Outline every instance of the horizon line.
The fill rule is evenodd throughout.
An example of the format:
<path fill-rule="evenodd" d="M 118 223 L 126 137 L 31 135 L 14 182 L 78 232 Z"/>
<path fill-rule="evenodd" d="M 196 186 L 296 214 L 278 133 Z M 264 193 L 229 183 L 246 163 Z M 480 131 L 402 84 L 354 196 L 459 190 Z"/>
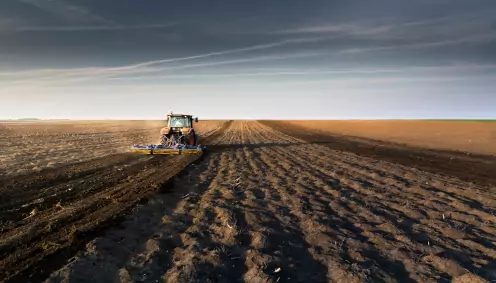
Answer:
<path fill-rule="evenodd" d="M 278 121 L 496 121 L 496 117 L 477 118 L 477 117 L 470 118 L 462 117 L 458 117 L 444 118 L 440 117 L 422 118 L 375 118 L 371 117 L 357 118 L 300 118 L 251 118 L 245 117 L 247 118 L 209 118 L 199 119 L 199 121 L 223 121 L 225 120 L 242 121 L 252 120 L 257 121 L 267 120 Z M 143 119 L 139 118 L 135 119 L 127 118 L 17 118 L 13 119 L 5 118 L 0 118 L 0 122 L 32 122 L 55 121 L 164 121 L 167 120 L 163 118 Z"/>

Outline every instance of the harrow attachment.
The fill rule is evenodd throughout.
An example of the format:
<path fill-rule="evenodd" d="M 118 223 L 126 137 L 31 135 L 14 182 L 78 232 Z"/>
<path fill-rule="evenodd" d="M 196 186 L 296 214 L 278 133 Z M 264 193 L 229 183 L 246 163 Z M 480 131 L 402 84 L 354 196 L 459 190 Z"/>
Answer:
<path fill-rule="evenodd" d="M 204 147 L 200 146 L 201 145 L 195 146 L 182 145 L 176 146 L 154 145 L 133 145 L 131 148 L 131 152 L 136 153 L 152 155 L 200 155 L 204 151 Z"/>
<path fill-rule="evenodd" d="M 172 137 L 168 138 L 164 135 L 162 138 L 162 143 L 157 145 L 133 145 L 131 148 L 131 152 L 136 153 L 152 155 L 200 155 L 204 151 L 205 147 L 200 145 L 186 145 L 181 143 L 182 137 Z"/>

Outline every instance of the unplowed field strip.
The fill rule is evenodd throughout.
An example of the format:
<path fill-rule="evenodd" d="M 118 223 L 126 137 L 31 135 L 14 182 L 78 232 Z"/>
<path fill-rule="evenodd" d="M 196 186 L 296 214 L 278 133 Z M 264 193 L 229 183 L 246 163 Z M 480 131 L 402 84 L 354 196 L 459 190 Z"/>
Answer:
<path fill-rule="evenodd" d="M 496 196 L 479 185 L 468 183 L 457 178 L 423 171 L 399 164 L 336 150 L 287 135 L 257 121 L 235 121 L 218 138 L 203 162 L 192 168 L 188 174 L 177 179 L 171 194 L 157 194 L 151 202 L 142 205 L 119 226 L 86 245 L 86 250 L 66 266 L 51 274 L 49 282 L 73 281 L 82 282 L 361 282 L 450 282 L 454 280 L 496 279 L 491 271 L 496 261 Z"/>
<path fill-rule="evenodd" d="M 55 266 L 72 255 L 107 226 L 115 222 L 139 202 L 148 198 L 158 191 L 169 189 L 171 178 L 179 173 L 190 164 L 204 157 L 192 156 L 143 156 L 127 154 L 120 154 L 71 165 L 22 177 L 5 178 L 0 189 L 0 225 L 0 280 L 22 282 L 29 280 L 37 281 L 42 278 Z M 207 144 L 216 139 L 230 126 L 228 121 L 223 127 L 200 142 Z"/>

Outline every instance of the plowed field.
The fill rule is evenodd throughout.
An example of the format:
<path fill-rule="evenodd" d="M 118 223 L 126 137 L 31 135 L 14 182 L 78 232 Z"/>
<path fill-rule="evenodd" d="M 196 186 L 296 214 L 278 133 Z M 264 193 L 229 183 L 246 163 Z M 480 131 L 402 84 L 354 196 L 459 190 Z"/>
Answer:
<path fill-rule="evenodd" d="M 125 152 L 133 143 L 154 143 L 158 141 L 158 135 L 160 128 L 164 126 L 164 121 L 90 121 L 84 122 L 62 121 L 56 122 L 48 121 L 46 122 L 26 122 L 0 123 L 0 175 L 25 174 L 40 171 L 44 169 L 63 166 L 69 163 L 86 161 L 103 156 Z M 207 135 L 221 126 L 224 121 L 201 121 L 195 126 L 200 135 Z"/>
<path fill-rule="evenodd" d="M 482 282 L 496 279 L 496 194 L 493 189 L 495 177 L 490 174 L 466 176 L 459 169 L 476 165 L 490 173 L 494 163 L 489 157 L 467 160 L 447 152 L 439 153 L 438 158 L 453 158 L 453 170 L 436 170 L 436 152 L 391 148 L 386 145 L 370 147 L 307 132 L 291 131 L 279 122 L 236 121 L 223 124 L 203 138 L 209 149 L 201 156 L 140 156 L 116 154 L 22 176 L 5 176 L 0 187 L 1 232 L 0 237 L 0 279 L 9 282 L 166 282 Z"/>

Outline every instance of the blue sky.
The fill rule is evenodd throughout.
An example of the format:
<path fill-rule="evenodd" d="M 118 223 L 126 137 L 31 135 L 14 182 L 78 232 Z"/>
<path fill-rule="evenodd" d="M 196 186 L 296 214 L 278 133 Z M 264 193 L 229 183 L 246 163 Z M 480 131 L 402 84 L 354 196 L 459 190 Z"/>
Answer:
<path fill-rule="evenodd" d="M 240 1 L 214 0 L 210 1 L 58 0 L 4 0 L 0 5 L 0 118 L 29 117 L 91 119 L 161 119 L 168 111 L 190 112 L 203 118 L 262 119 L 307 119 L 470 118 L 496 118 L 496 1 L 430 0 L 400 1 L 387 0 L 367 1 Z"/>

